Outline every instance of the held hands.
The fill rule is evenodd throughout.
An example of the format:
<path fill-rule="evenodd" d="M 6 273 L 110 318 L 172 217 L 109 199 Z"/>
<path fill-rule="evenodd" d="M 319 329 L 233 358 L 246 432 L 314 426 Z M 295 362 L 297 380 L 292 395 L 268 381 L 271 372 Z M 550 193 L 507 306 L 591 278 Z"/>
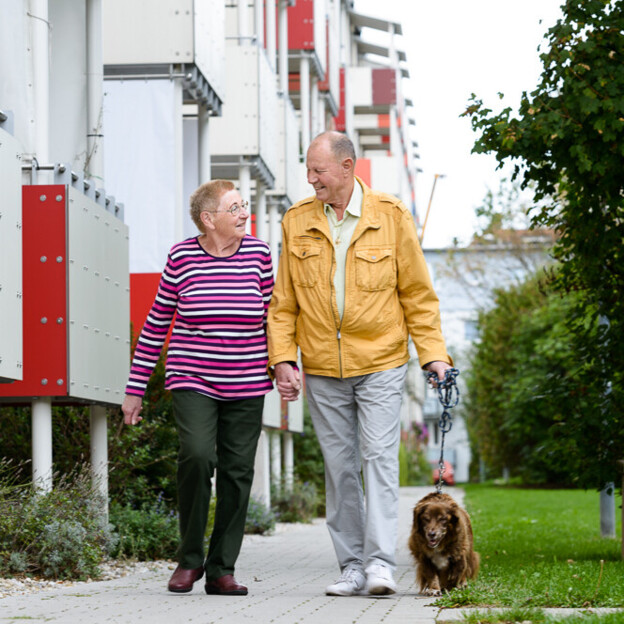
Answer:
<path fill-rule="evenodd" d="M 126 395 L 121 408 L 124 415 L 124 423 L 127 425 L 137 425 L 142 419 L 140 413 L 142 409 L 142 397 L 131 395 Z"/>
<path fill-rule="evenodd" d="M 288 362 L 279 362 L 274 368 L 276 383 L 277 388 L 282 398 L 287 401 L 294 401 L 298 398 L 301 387 L 300 373 Z"/>

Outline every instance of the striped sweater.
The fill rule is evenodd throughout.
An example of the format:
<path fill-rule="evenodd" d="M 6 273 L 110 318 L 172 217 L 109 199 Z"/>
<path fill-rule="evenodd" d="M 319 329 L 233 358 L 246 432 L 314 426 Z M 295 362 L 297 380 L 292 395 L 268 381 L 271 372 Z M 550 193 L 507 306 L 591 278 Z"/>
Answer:
<path fill-rule="evenodd" d="M 165 388 L 172 390 L 192 390 L 223 401 L 263 396 L 273 388 L 267 372 L 266 318 L 273 287 L 271 255 L 267 244 L 247 234 L 243 239 L 237 252 L 228 258 L 213 257 L 202 248 L 197 237 L 180 242 L 171 248 L 156 296 L 138 340 L 126 389 L 127 394 L 143 396 L 175 315 L 175 320 L 167 351 Z"/>

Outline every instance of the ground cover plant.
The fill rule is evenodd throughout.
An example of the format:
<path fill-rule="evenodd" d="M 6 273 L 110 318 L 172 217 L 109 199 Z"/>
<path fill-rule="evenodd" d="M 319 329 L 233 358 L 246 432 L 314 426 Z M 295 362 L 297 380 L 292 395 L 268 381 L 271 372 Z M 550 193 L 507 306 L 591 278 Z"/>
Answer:
<path fill-rule="evenodd" d="M 483 611 L 477 611 L 467 614 L 464 620 L 464 624 L 511 624 L 516 623 L 529 624 L 620 624 L 623 620 L 623 613 L 596 614 L 585 611 L 573 615 L 565 616 L 558 614 L 550 614 L 546 611 L 539 609 L 514 609 L 501 612 Z M 442 613 L 436 624 L 447 624 L 448 620 L 444 620 L 444 611 Z M 453 624 L 458 620 L 452 620 Z"/>
<path fill-rule="evenodd" d="M 471 516 L 475 539 L 475 549 L 481 554 L 481 568 L 478 578 L 463 589 L 454 590 L 436 601 L 436 605 L 444 607 L 472 606 L 477 607 L 512 607 L 516 608 L 559 607 L 583 608 L 600 607 L 624 607 L 624 562 L 621 557 L 621 495 L 616 498 L 617 538 L 600 538 L 599 495 L 596 491 L 526 489 L 479 485 L 466 485 L 466 505 Z"/>

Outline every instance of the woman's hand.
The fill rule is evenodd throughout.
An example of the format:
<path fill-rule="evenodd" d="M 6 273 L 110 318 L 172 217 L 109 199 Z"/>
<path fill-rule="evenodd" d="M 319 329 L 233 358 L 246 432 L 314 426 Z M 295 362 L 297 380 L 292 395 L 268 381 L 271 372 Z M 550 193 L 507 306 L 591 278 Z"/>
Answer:
<path fill-rule="evenodd" d="M 301 387 L 300 373 L 288 362 L 279 362 L 274 368 L 276 383 L 277 388 L 282 398 L 287 401 L 294 401 L 298 398 Z"/>
<path fill-rule="evenodd" d="M 124 415 L 124 423 L 128 425 L 137 425 L 142 419 L 140 413 L 142 409 L 142 397 L 131 395 L 125 395 L 125 397 L 121 408 Z"/>

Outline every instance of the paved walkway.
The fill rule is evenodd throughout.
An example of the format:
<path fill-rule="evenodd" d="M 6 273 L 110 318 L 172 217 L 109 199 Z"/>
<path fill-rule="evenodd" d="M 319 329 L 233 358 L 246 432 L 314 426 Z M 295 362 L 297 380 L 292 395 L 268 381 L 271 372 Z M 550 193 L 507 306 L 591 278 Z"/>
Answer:
<path fill-rule="evenodd" d="M 310 525 L 284 525 L 272 536 L 246 536 L 237 565 L 236 578 L 249 587 L 249 595 L 245 597 L 206 596 L 201 580 L 189 594 L 173 594 L 166 591 L 166 584 L 172 570 L 164 569 L 134 574 L 116 580 L 77 584 L 70 587 L 56 588 L 32 594 L 11 596 L 0 601 L 0 623 L 5 624 L 21 624 L 26 621 L 72 624 L 171 624 L 175 622 L 188 622 L 240 624 L 245 622 L 287 624 L 303 623 L 338 624 L 377 624 L 381 622 L 420 624 L 434 624 L 439 609 L 429 606 L 433 599 L 417 596 L 414 571 L 406 545 L 411 522 L 411 511 L 417 500 L 433 488 L 401 488 L 398 566 L 395 578 L 398 584 L 398 593 L 391 597 L 326 597 L 323 589 L 339 575 L 330 538 L 324 522 L 318 521 Z M 447 492 L 461 499 L 462 491 L 451 488 Z"/>

